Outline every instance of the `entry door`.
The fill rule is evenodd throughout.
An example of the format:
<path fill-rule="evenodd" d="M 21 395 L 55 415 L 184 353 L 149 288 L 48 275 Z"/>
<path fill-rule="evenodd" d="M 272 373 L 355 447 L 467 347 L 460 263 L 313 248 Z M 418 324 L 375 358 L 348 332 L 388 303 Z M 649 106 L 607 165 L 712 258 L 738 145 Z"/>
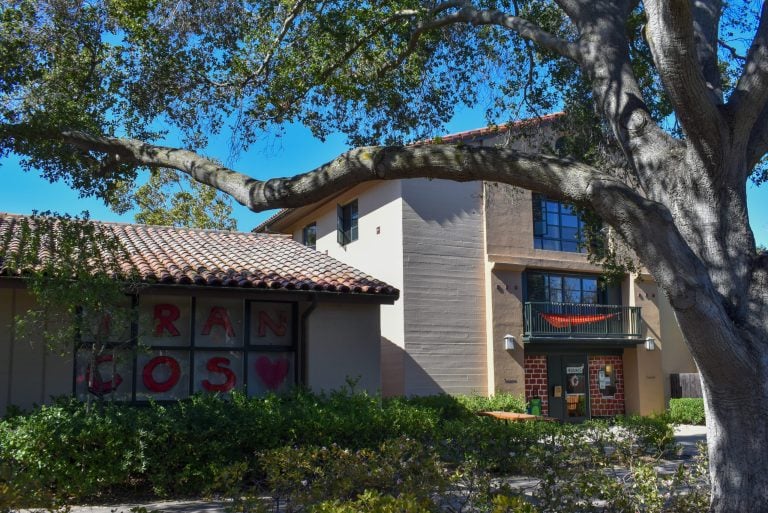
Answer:
<path fill-rule="evenodd" d="M 560 419 L 564 422 L 581 422 L 589 417 L 589 392 L 587 355 L 549 355 L 548 360 L 548 393 L 549 415 Z"/>

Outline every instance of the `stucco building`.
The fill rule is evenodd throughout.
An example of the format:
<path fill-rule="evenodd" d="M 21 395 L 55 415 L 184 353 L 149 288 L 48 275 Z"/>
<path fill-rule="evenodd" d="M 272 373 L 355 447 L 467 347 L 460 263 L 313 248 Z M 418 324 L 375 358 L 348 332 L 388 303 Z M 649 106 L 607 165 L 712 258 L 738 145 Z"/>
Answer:
<path fill-rule="evenodd" d="M 542 399 L 544 413 L 567 420 L 627 413 L 646 414 L 664 409 L 669 393 L 669 373 L 696 371 L 668 304 L 649 275 L 625 276 L 620 283 L 603 284 L 600 268 L 588 262 L 578 243 L 581 219 L 569 206 L 525 190 L 496 183 L 414 179 L 371 182 L 354 187 L 313 205 L 280 211 L 254 230 L 287 234 L 308 246 L 386 280 L 402 291 L 401 301 L 382 307 L 382 385 L 385 395 L 408 394 L 512 392 Z M 462 142 L 480 145 L 509 145 L 520 148 L 557 143 L 557 114 L 533 121 L 441 137 L 442 142 Z"/>
<path fill-rule="evenodd" d="M 374 393 L 380 389 L 380 305 L 395 303 L 399 290 L 333 258 L 282 236 L 109 223 L 98 223 L 99 228 L 117 239 L 126 251 L 120 267 L 137 273 L 139 285 L 134 294 L 126 297 L 125 308 L 136 310 L 138 316 L 125 327 L 110 326 L 105 349 L 95 356 L 90 352 L 91 342 L 83 332 L 74 351 L 72 341 L 64 341 L 55 348 L 47 348 L 40 337 L 22 341 L 12 319 L 36 306 L 23 278 L 12 274 L 0 260 L 0 416 L 11 405 L 27 408 L 61 395 L 98 396 L 124 401 L 173 400 L 199 392 L 227 392 L 236 388 L 252 395 L 282 391 L 299 383 L 318 391 L 342 388 L 348 377 L 357 380 L 358 387 Z M 0 256 L 31 243 L 28 217 L 0 213 Z M 50 256 L 41 250 L 40 257 L 44 260 Z"/>

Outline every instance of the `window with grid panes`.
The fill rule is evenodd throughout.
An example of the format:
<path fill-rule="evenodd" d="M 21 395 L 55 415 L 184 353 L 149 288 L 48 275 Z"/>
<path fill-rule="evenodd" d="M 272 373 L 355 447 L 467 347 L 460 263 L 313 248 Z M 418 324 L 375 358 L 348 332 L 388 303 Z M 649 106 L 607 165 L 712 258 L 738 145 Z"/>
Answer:
<path fill-rule="evenodd" d="M 534 242 L 534 248 L 539 249 L 572 252 L 586 252 L 585 248 L 581 247 L 581 235 L 584 224 L 571 205 L 550 199 L 541 194 L 533 194 Z"/>
<path fill-rule="evenodd" d="M 586 275 L 571 275 L 537 272 L 529 272 L 527 274 L 527 301 L 535 302 L 572 303 L 581 304 L 604 304 L 604 296 L 599 287 L 598 277 Z"/>

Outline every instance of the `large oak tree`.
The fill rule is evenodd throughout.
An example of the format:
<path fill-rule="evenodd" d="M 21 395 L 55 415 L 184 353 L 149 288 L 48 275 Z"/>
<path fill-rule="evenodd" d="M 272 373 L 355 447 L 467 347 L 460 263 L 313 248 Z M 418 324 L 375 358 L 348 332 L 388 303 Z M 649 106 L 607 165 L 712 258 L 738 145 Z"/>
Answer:
<path fill-rule="evenodd" d="M 358 3 L 335 0 L 194 0 L 190 2 L 163 0 L 4 0 L 0 20 L 0 152 L 21 155 L 25 166 L 119 205 L 129 193 L 139 169 L 175 170 L 230 196 L 253 210 L 303 205 L 367 180 L 431 177 L 458 180 L 490 180 L 537 190 L 593 210 L 636 254 L 667 295 L 702 376 L 705 391 L 714 512 L 765 511 L 768 488 L 768 254 L 757 252 L 746 205 L 746 183 L 764 179 L 763 160 L 768 148 L 768 5 L 759 2 L 706 0 L 514 0 L 376 0 Z M 262 133 L 295 122 L 306 124 L 318 138 L 340 130 L 355 148 L 319 168 L 293 177 L 259 180 L 204 156 L 209 134 L 231 133 L 233 154 L 253 144 Z M 518 115 L 565 107 L 570 142 L 551 154 L 530 154 L 508 149 L 441 144 L 408 146 L 401 143 L 436 133 L 458 104 L 485 105 L 491 119 L 513 120 Z M 183 135 L 182 147 L 159 146 L 166 129 Z"/>

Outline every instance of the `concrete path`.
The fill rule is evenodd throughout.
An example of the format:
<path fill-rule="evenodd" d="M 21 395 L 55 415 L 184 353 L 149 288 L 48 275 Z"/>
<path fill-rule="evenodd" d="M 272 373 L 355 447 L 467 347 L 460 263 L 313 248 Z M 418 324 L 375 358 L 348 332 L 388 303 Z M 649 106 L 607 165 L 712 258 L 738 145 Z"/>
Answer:
<path fill-rule="evenodd" d="M 76 506 L 71 508 L 71 513 L 151 513 L 155 512 L 170 513 L 225 513 L 227 502 L 185 501 L 168 501 L 164 502 L 137 504 L 125 504 L 105 506 Z M 706 440 L 706 426 L 692 426 L 684 425 L 675 427 L 675 441 L 682 446 L 679 458 L 665 461 L 661 469 L 673 472 L 680 463 L 688 461 L 696 454 L 696 443 Z M 512 477 L 509 482 L 514 486 L 525 489 L 536 487 L 537 480 L 526 477 Z"/>

